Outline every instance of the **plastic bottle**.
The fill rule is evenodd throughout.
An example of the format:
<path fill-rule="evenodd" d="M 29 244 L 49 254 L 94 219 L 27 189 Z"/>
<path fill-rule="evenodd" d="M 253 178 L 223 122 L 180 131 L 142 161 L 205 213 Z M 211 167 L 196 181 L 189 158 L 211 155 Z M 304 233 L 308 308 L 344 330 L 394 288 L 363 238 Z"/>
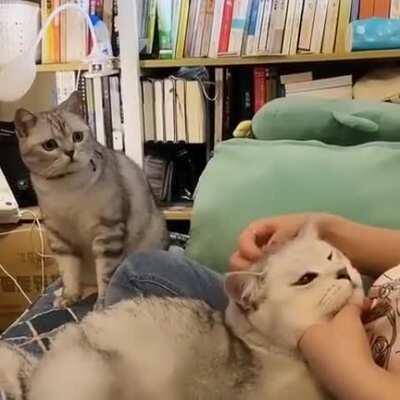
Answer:
<path fill-rule="evenodd" d="M 105 23 L 96 15 L 91 15 L 90 17 L 93 24 L 100 51 L 104 55 L 112 57 L 113 55 L 111 43 L 111 39 L 110 34 Z"/>

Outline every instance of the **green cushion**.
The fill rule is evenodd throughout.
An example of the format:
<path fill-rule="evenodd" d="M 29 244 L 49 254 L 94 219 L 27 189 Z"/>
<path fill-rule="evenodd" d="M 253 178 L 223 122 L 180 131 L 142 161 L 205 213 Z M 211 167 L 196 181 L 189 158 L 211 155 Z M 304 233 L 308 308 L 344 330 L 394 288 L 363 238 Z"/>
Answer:
<path fill-rule="evenodd" d="M 338 214 L 362 222 L 387 227 L 400 228 L 400 143 L 374 142 L 357 146 L 341 147 L 314 141 L 263 141 L 248 139 L 234 139 L 218 145 L 215 155 L 208 164 L 200 179 L 192 218 L 191 237 L 186 251 L 187 255 L 218 271 L 225 271 L 230 254 L 234 251 L 239 233 L 251 221 L 258 218 L 294 212 L 313 211 L 324 211 Z"/>
<path fill-rule="evenodd" d="M 319 140 L 329 144 L 346 145 L 352 145 L 375 141 L 400 141 L 400 107 L 396 104 L 350 100 L 332 100 L 307 97 L 289 97 L 277 99 L 266 104 L 254 117 L 252 121 L 252 130 L 255 138 L 265 140 L 280 140 L 284 139 L 299 140 Z"/>

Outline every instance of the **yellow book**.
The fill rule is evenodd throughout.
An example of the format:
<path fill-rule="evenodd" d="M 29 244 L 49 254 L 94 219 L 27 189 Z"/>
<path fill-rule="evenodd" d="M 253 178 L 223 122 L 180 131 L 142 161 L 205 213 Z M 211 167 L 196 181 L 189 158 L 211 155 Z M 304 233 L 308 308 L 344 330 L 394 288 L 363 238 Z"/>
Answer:
<path fill-rule="evenodd" d="M 346 46 L 347 34 L 349 26 L 351 13 L 352 4 L 352 0 L 341 0 L 340 3 L 339 15 L 337 31 L 336 37 L 336 41 L 335 52 L 338 53 L 342 53 L 346 52 Z"/>
<path fill-rule="evenodd" d="M 42 63 L 44 64 L 53 62 L 53 24 L 50 24 L 44 35 L 42 42 Z M 42 27 L 46 23 L 47 19 L 52 11 L 52 0 L 41 0 L 41 11 Z"/>
<path fill-rule="evenodd" d="M 176 58 L 179 59 L 183 58 L 184 52 L 186 33 L 188 21 L 188 17 L 189 11 L 190 0 L 181 0 L 181 5 L 179 23 L 177 42 L 176 49 Z"/>

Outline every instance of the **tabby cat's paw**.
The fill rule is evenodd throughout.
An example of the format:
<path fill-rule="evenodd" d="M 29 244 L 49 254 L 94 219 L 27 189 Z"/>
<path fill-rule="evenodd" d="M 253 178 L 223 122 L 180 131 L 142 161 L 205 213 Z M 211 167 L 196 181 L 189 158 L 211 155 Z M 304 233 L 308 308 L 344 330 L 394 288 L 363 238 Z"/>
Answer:
<path fill-rule="evenodd" d="M 53 303 L 54 307 L 59 308 L 66 308 L 76 303 L 81 299 L 81 295 L 79 294 L 71 295 L 67 295 L 63 293 L 62 295 L 56 297 Z"/>

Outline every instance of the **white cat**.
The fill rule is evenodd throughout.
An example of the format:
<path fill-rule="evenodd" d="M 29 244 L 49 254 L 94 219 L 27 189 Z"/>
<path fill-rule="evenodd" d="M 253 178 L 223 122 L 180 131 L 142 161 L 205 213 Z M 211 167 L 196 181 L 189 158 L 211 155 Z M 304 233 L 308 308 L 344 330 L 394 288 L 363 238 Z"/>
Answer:
<path fill-rule="evenodd" d="M 363 298 L 360 276 L 343 254 L 325 242 L 318 239 L 308 227 L 294 240 L 259 263 L 248 273 L 229 275 L 226 280 L 226 289 L 231 301 L 224 316 L 212 310 L 201 301 L 173 298 L 143 298 L 126 301 L 102 312 L 89 314 L 79 325 L 71 325 L 59 334 L 49 353 L 39 362 L 27 384 L 29 400 L 137 400 L 265 400 L 324 399 L 328 397 L 314 379 L 297 349 L 297 342 L 307 327 L 320 321 L 329 319 L 349 301 L 360 303 Z"/>

